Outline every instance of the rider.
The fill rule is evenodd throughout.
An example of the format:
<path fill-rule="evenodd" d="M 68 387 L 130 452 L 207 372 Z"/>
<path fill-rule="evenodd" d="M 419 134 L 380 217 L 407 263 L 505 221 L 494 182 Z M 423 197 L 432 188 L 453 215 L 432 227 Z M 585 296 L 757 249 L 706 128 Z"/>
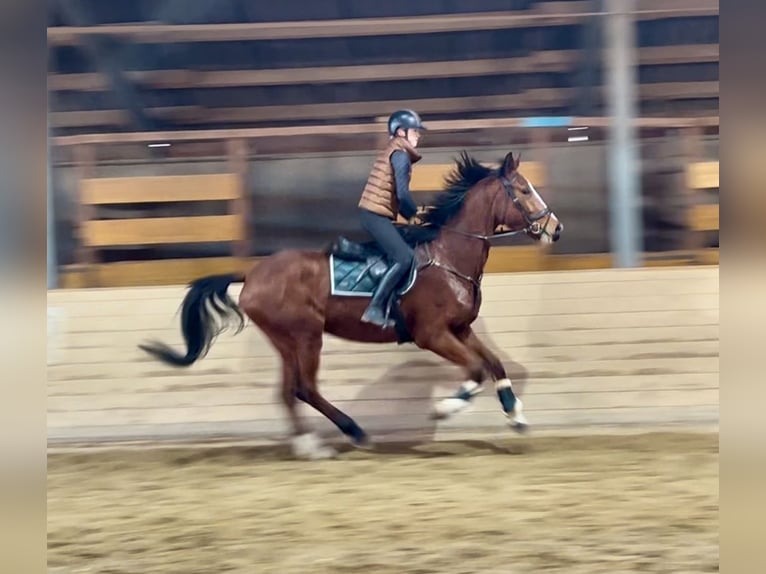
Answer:
<path fill-rule="evenodd" d="M 412 165 L 422 158 L 415 150 L 422 131 L 426 129 L 417 113 L 407 108 L 392 113 L 388 120 L 389 141 L 376 158 L 358 205 L 362 225 L 385 253 L 391 266 L 376 288 L 369 305 L 362 316 L 362 321 L 384 327 L 392 324 L 385 320 L 385 306 L 392 292 L 411 269 L 414 258 L 414 251 L 404 240 L 393 224 L 400 212 L 408 221 L 417 214 L 417 206 L 411 196 L 409 188 Z"/>

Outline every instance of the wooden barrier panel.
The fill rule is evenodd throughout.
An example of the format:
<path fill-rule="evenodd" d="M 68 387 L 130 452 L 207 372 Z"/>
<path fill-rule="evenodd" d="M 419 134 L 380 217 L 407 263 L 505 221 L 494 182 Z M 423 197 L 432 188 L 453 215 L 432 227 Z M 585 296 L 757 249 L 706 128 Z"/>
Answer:
<path fill-rule="evenodd" d="M 240 215 L 221 215 L 219 216 L 169 217 L 137 219 L 104 220 L 88 221 L 83 225 L 82 238 L 86 246 L 120 246 L 204 242 L 216 242 L 240 240 L 244 238 Z"/>
<path fill-rule="evenodd" d="M 241 180 L 236 174 L 214 174 L 161 176 L 139 176 L 119 178 L 89 178 L 81 181 L 80 196 L 81 203 L 89 205 L 139 203 L 209 201 L 218 200 L 235 200 L 241 196 Z"/>
<path fill-rule="evenodd" d="M 695 232 L 715 231 L 719 230 L 719 202 L 713 203 L 699 203 L 700 192 L 704 190 L 719 190 L 719 161 L 706 161 L 702 162 L 692 162 L 687 167 L 686 181 L 691 194 L 693 203 L 689 211 L 688 220 L 689 229 Z"/>
<path fill-rule="evenodd" d="M 719 205 L 715 204 L 709 204 L 705 205 L 698 205 L 693 208 L 690 219 L 691 228 L 695 231 L 717 231 L 719 228 Z"/>
<path fill-rule="evenodd" d="M 649 269 L 616 269 L 487 275 L 484 280 L 482 312 L 475 325 L 477 332 L 502 358 L 523 400 L 532 429 L 620 424 L 717 424 L 719 356 L 718 266 Z M 279 438 L 288 430 L 279 394 L 279 364 L 276 354 L 259 331 L 250 323 L 242 334 L 221 334 L 206 358 L 187 369 L 172 369 L 148 358 L 135 345 L 148 338 L 158 338 L 181 348 L 178 308 L 185 291 L 183 286 L 57 290 L 48 293 L 48 423 L 51 442 L 186 438 L 220 436 Z M 427 415 L 434 401 L 452 394 L 463 377 L 459 369 L 416 346 L 357 344 L 326 335 L 319 377 L 324 394 L 374 434 L 399 431 L 434 435 L 477 430 L 509 433 L 490 384 L 470 410 L 446 422 L 431 421 Z M 324 418 L 302 404 L 303 411 L 319 431 L 337 432 Z M 242 285 L 233 285 L 229 291 L 235 299 Z"/>
<path fill-rule="evenodd" d="M 94 286 L 109 287 L 137 287 L 159 285 L 187 284 L 193 279 L 206 275 L 246 272 L 254 262 L 248 258 L 226 257 L 203 257 L 205 258 L 168 259 L 149 261 L 126 261 L 92 265 L 84 270 L 76 266 L 62 268 L 60 279 L 63 289 L 89 288 Z"/>
<path fill-rule="evenodd" d="M 687 185 L 692 189 L 713 189 L 719 187 L 719 161 L 707 161 L 705 162 L 699 162 L 691 163 L 687 169 Z"/>
<path fill-rule="evenodd" d="M 238 260 L 247 256 L 247 215 L 245 185 L 247 170 L 247 144 L 240 140 L 231 140 L 228 144 L 232 173 L 213 174 L 122 177 L 94 177 L 95 163 L 95 149 L 86 145 L 78 149 L 77 161 L 80 172 L 77 219 L 78 227 L 76 236 L 79 241 L 76 265 L 62 269 L 64 286 L 99 287 L 113 285 L 115 281 L 108 276 L 113 266 L 128 263 L 127 267 L 136 270 L 136 265 L 150 263 L 149 268 L 155 270 L 154 275 L 144 269 L 122 280 L 123 285 L 136 284 L 137 278 L 143 278 L 144 284 L 177 280 L 179 276 L 167 271 L 175 265 L 168 265 L 161 259 L 148 262 L 123 262 L 100 264 L 98 250 L 188 243 L 226 242 L 231 244 L 231 258 L 224 258 L 224 267 L 238 267 Z M 114 219 L 112 214 L 99 214 L 99 208 L 117 205 L 165 204 L 171 206 L 178 203 L 226 201 L 226 214 L 183 216 L 167 216 L 142 208 L 137 217 Z M 192 265 L 180 265 L 190 274 L 197 275 L 191 268 L 219 267 L 221 258 L 191 259 Z"/>

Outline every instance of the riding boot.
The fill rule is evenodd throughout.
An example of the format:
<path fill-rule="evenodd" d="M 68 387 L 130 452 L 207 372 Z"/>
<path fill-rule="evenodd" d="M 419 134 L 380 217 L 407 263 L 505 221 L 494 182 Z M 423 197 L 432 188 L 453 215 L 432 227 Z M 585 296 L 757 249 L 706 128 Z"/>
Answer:
<path fill-rule="evenodd" d="M 407 271 L 408 268 L 399 263 L 394 263 L 387 271 L 374 291 L 371 301 L 361 318 L 362 322 L 371 323 L 383 327 L 393 326 L 394 322 L 390 320 L 386 321 L 386 314 L 385 309 L 392 294 L 402 277 Z"/>

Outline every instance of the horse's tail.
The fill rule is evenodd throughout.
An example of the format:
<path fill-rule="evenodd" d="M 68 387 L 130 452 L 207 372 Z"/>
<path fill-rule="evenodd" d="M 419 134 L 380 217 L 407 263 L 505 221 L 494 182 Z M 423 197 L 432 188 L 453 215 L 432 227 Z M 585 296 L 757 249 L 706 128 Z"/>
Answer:
<path fill-rule="evenodd" d="M 222 332 L 233 325 L 238 333 L 245 327 L 245 316 L 234 300 L 228 295 L 227 290 L 231 283 L 244 281 L 244 275 L 228 274 L 203 277 L 193 281 L 181 305 L 181 327 L 187 350 L 185 355 L 181 355 L 164 343 L 156 342 L 140 344 L 140 348 L 161 361 L 174 366 L 188 366 L 206 355 L 215 338 Z"/>

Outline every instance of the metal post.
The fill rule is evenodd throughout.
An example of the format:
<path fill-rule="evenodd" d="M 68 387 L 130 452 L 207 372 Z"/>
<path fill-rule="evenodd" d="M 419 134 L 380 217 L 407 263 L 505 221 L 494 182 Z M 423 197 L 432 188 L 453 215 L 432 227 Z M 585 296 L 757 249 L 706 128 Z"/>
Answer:
<path fill-rule="evenodd" d="M 608 155 L 610 219 L 610 243 L 616 267 L 634 267 L 640 265 L 643 248 L 640 187 L 640 156 L 634 128 L 636 92 L 637 87 L 635 30 L 632 14 L 635 4 L 635 0 L 606 0 L 606 41 L 605 46 L 607 63 L 608 105 L 610 120 L 610 133 Z"/>
<path fill-rule="evenodd" d="M 55 219 L 53 195 L 53 179 L 50 140 L 50 134 L 48 135 L 47 172 L 47 276 L 47 289 L 55 289 L 58 285 L 58 275 L 57 256 L 56 251 L 57 247 L 55 223 Z"/>

